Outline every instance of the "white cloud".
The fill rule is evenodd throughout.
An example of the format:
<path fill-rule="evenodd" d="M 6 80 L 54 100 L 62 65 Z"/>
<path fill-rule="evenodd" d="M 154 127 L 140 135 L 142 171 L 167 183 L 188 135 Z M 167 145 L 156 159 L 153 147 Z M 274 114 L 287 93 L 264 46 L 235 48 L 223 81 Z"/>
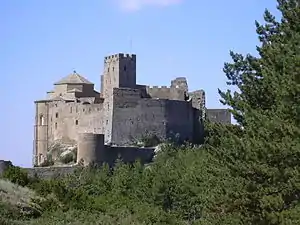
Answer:
<path fill-rule="evenodd" d="M 165 7 L 171 5 L 177 4 L 182 2 L 184 0 L 117 0 L 117 1 L 119 5 L 122 10 L 131 11 L 135 11 L 139 10 L 144 7 L 149 6 Z"/>

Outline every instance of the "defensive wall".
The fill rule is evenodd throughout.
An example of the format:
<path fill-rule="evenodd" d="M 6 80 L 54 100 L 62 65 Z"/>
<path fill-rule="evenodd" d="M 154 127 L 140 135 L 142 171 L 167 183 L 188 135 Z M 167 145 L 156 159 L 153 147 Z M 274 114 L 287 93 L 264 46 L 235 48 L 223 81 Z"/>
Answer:
<path fill-rule="evenodd" d="M 216 123 L 231 124 L 231 114 L 229 110 L 227 109 L 206 109 L 206 116 L 209 121 Z"/>
<path fill-rule="evenodd" d="M 34 132 L 34 138 L 35 142 L 34 149 L 39 149 L 39 157 L 46 156 L 49 145 L 55 140 L 60 140 L 67 144 L 76 144 L 78 132 L 91 132 L 100 133 L 104 132 L 103 117 L 103 103 L 100 102 L 95 104 L 89 99 L 82 99 L 85 100 L 81 102 L 61 101 L 36 101 L 36 114 Z M 38 159 L 34 159 L 35 162 Z M 39 161 L 43 161 L 40 158 Z"/>
<path fill-rule="evenodd" d="M 167 99 L 172 100 L 179 100 L 184 101 L 185 99 L 185 90 L 179 88 L 163 86 L 145 86 L 147 95 L 151 98 Z"/>
<path fill-rule="evenodd" d="M 138 160 L 143 164 L 150 163 L 155 155 L 154 148 L 127 147 L 125 147 L 104 145 L 104 134 L 83 133 L 79 133 L 78 137 L 77 164 L 72 166 L 43 167 L 26 168 L 26 170 L 31 177 L 35 176 L 43 178 L 54 178 L 58 176 L 66 175 L 72 173 L 77 169 L 94 163 L 100 165 L 104 163 L 108 164 L 112 168 L 118 159 L 125 163 L 133 163 Z M 0 175 L 12 164 L 7 161 L 0 160 Z"/>
<path fill-rule="evenodd" d="M 192 141 L 193 135 L 194 114 L 191 102 L 176 100 L 163 99 L 143 98 L 140 97 L 140 93 L 138 89 L 120 88 L 114 88 L 113 93 L 113 116 L 112 120 L 113 124 L 112 135 L 112 144 L 125 145 L 133 142 L 135 137 L 135 139 L 139 140 L 145 135 L 156 135 L 161 140 L 165 140 L 174 137 L 177 133 L 181 134 L 180 138 Z"/>

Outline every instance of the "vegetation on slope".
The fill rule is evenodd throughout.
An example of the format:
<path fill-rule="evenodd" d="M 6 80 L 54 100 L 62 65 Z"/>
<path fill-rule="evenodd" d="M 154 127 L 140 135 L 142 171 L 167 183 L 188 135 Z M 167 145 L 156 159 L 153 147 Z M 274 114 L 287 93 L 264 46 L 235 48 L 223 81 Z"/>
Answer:
<path fill-rule="evenodd" d="M 229 224 L 285 225 L 300 224 L 300 109 L 300 6 L 298 0 L 278 0 L 278 7 L 282 14 L 282 20 L 278 21 L 266 10 L 265 15 L 265 25 L 256 24 L 261 46 L 257 49 L 259 57 L 230 53 L 234 62 L 225 64 L 224 71 L 228 79 L 228 84 L 236 87 L 239 91 L 235 93 L 220 91 L 222 102 L 231 108 L 238 125 L 206 124 L 206 143 L 201 147 L 166 145 L 155 159 L 151 166 L 145 168 L 137 162 L 132 166 L 117 162 L 116 168 L 112 171 L 105 166 L 101 168 L 89 167 L 65 178 L 49 180 L 30 179 L 16 168 L 9 169 L 5 174 L 6 179 L 30 189 L 40 197 L 31 199 L 38 207 L 41 215 L 20 216 L 19 214 L 14 217 L 6 212 L 16 212 L 17 208 L 9 211 L 14 204 L 8 204 L 7 198 L 0 198 L 2 218 L 13 219 L 23 224 L 167 224 L 197 224 L 202 225 Z"/>

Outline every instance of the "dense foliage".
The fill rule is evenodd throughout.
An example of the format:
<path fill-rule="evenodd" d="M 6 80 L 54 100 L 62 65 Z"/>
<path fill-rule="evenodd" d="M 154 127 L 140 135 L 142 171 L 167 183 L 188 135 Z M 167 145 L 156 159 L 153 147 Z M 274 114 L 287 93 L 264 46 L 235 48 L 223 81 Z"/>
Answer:
<path fill-rule="evenodd" d="M 7 224 L 151 224 L 187 224 L 212 225 L 216 224 L 233 225 L 243 224 L 272 225 L 289 225 L 300 224 L 300 47 L 300 4 L 298 0 L 278 0 L 278 8 L 282 14 L 281 21 L 276 20 L 269 11 L 264 12 L 265 24 L 255 23 L 261 46 L 257 48 L 258 56 L 236 54 L 231 52 L 233 62 L 224 64 L 224 72 L 228 79 L 228 85 L 234 86 L 238 91 L 234 93 L 219 91 L 223 103 L 231 108 L 238 125 L 206 124 L 206 143 L 200 147 L 186 145 L 178 147 L 167 143 L 152 164 L 145 167 L 140 164 L 128 165 L 118 161 L 113 171 L 105 166 L 101 168 L 91 167 L 79 170 L 74 174 L 64 178 L 50 180 L 30 179 L 19 168 L 11 168 L 5 174 L 5 178 L 19 185 L 24 186 L 35 192 L 36 196 L 32 198 L 32 203 L 37 210 L 29 214 L 24 213 L 24 208 L 16 207 L 0 198 L 0 223 Z"/>

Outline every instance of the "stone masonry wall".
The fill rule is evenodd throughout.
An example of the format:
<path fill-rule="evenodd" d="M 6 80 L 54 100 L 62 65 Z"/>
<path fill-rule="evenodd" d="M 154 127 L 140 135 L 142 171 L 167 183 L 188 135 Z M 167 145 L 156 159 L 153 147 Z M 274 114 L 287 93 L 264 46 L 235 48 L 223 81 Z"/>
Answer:
<path fill-rule="evenodd" d="M 211 121 L 212 122 L 228 124 L 231 124 L 231 114 L 229 110 L 227 109 L 206 109 L 206 115 L 207 119 Z"/>
<path fill-rule="evenodd" d="M 158 99 L 140 98 L 140 93 L 138 89 L 114 89 L 114 96 L 113 103 L 114 101 L 113 122 L 113 128 L 112 135 L 113 139 L 112 143 L 120 145 L 129 145 L 135 141 L 139 141 L 144 136 L 156 135 L 158 137 L 162 140 L 169 138 L 169 137 L 174 138 L 178 132 L 183 140 L 193 140 L 193 131 L 194 127 L 193 123 L 194 119 L 194 111 L 192 107 L 192 103 L 190 102 L 176 100 Z"/>
<path fill-rule="evenodd" d="M 48 147 L 48 134 L 49 132 L 48 127 L 50 119 L 49 116 L 49 102 L 47 101 L 40 101 L 35 103 L 36 109 L 35 119 L 34 132 L 34 138 L 35 142 L 34 143 L 33 164 L 36 164 L 43 161 L 45 156 L 46 156 Z"/>
<path fill-rule="evenodd" d="M 102 121 L 98 121 L 99 118 L 102 118 L 103 108 L 103 104 L 87 104 L 72 102 L 67 102 L 58 101 L 50 103 L 49 112 L 49 116 L 50 118 L 48 128 L 48 137 L 49 143 L 55 140 L 61 140 L 65 143 L 75 143 L 77 139 L 77 135 L 80 130 L 85 129 L 88 131 L 99 131 L 99 128 L 102 132 Z"/>
<path fill-rule="evenodd" d="M 121 159 L 124 163 L 133 163 L 137 160 L 139 160 L 142 164 L 149 163 L 151 162 L 155 154 L 154 149 L 155 148 L 146 148 L 130 147 L 126 147 L 116 146 L 118 147 L 112 146 L 105 146 L 105 152 L 102 159 L 108 164 L 108 165 L 113 166 L 117 159 Z"/>
<path fill-rule="evenodd" d="M 175 134 L 180 134 L 180 140 L 185 141 L 183 140 L 187 140 L 192 141 L 193 140 L 194 118 L 194 114 L 191 102 L 182 101 L 178 101 L 174 100 L 175 101 L 167 101 L 166 104 L 166 111 L 167 127 L 167 131 L 168 137 L 173 138 Z"/>
<path fill-rule="evenodd" d="M 160 86 L 162 87 L 157 86 L 149 87 L 151 86 L 146 86 L 146 91 L 149 97 L 154 98 L 174 100 L 182 100 L 182 102 L 185 98 L 185 91 L 182 89 L 174 87 Z"/>
<path fill-rule="evenodd" d="M 113 120 L 112 143 L 114 144 L 123 145 L 127 145 L 135 141 L 137 141 L 145 135 L 155 135 L 162 139 L 166 139 L 166 118 L 165 105 L 167 100 L 159 99 L 140 98 L 140 93 L 138 89 L 114 89 L 114 108 L 112 122 Z"/>
<path fill-rule="evenodd" d="M 122 162 L 127 163 L 134 163 L 137 159 L 143 164 L 150 163 L 153 159 L 155 153 L 153 148 L 149 148 L 127 147 L 117 147 L 109 146 L 105 145 L 103 154 L 101 154 L 101 158 L 98 161 L 101 163 L 107 163 L 111 167 L 113 167 L 115 163 L 119 158 Z M 47 179 L 52 179 L 57 177 L 66 176 L 75 172 L 75 170 L 81 168 L 78 166 L 66 166 L 62 167 L 47 167 L 25 168 L 31 178 L 32 177 L 36 176 L 40 178 Z"/>

